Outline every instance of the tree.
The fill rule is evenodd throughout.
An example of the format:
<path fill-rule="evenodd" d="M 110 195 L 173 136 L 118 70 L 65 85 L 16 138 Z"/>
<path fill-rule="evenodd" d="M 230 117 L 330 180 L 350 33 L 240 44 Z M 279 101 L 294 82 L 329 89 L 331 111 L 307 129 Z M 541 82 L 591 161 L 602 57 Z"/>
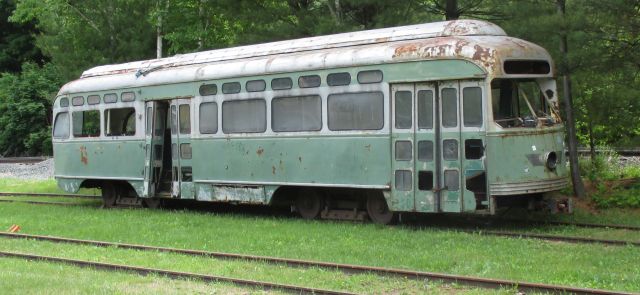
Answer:
<path fill-rule="evenodd" d="M 18 72 L 21 68 L 21 64 L 27 61 L 31 61 L 42 64 L 45 59 L 41 52 L 35 45 L 35 41 L 33 35 L 37 33 L 33 22 L 27 22 L 20 24 L 9 22 L 9 18 L 15 8 L 15 4 L 13 0 L 0 0 L 0 28 L 2 28 L 2 32 L 0 36 L 0 73 L 5 72 Z"/>
<path fill-rule="evenodd" d="M 106 0 L 84 1 L 58 0 L 20 0 L 17 4 L 14 12 L 10 19 L 15 22 L 22 23 L 35 22 L 36 26 L 41 32 L 36 38 L 36 44 L 51 60 L 60 71 L 65 80 L 75 79 L 82 71 L 94 66 L 99 65 L 145 59 L 154 57 L 155 50 L 155 27 L 148 22 L 148 17 L 153 6 L 150 0 L 133 1 L 129 0 Z"/>
<path fill-rule="evenodd" d="M 21 74 L 4 73 L 0 77 L 0 155 L 5 156 L 14 156 L 51 154 L 51 145 L 50 128 L 52 119 L 51 102 L 62 83 L 56 69 L 50 63 L 41 67 L 36 64 L 28 62 L 23 64 Z"/>

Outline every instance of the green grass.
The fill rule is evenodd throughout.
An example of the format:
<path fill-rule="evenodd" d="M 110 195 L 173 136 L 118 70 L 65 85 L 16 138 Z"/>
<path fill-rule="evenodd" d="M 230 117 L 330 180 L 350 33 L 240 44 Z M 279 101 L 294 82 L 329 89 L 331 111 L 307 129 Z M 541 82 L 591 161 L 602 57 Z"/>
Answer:
<path fill-rule="evenodd" d="M 248 288 L 242 288 L 225 283 L 206 283 L 197 281 L 181 280 L 173 280 L 166 278 L 152 275 L 148 276 L 119 272 L 110 272 L 71 266 L 63 264 L 23 260 L 18 258 L 0 258 L 0 288 L 3 294 L 137 294 L 192 294 L 197 293 L 220 294 L 247 294 L 252 293 L 256 294 L 263 293 L 257 290 Z"/>
<path fill-rule="evenodd" d="M 21 204 L 1 204 L 0 209 L 0 228 L 7 228 L 12 224 L 20 224 L 24 233 L 45 234 L 81 238 L 184 248 L 252 254 L 413 269 L 497 278 L 539 282 L 605 289 L 637 291 L 640 284 L 640 248 L 629 246 L 582 245 L 531 240 L 490 237 L 432 229 L 419 230 L 402 227 L 385 227 L 368 224 L 322 221 L 306 221 L 283 217 L 255 216 L 226 213 L 201 213 L 185 211 L 124 210 L 105 210 L 83 207 L 36 206 Z"/>
<path fill-rule="evenodd" d="M 0 192 L 20 192 L 43 193 L 54 193 L 69 194 L 58 187 L 56 181 L 52 179 L 48 180 L 29 180 L 10 178 L 0 178 Z M 100 195 L 100 191 L 97 189 L 80 189 L 79 194 Z"/>
<path fill-rule="evenodd" d="M 458 287 L 453 287 L 413 280 L 390 277 L 381 277 L 371 274 L 349 275 L 340 272 L 315 268 L 308 269 L 236 260 L 220 260 L 202 257 L 187 256 L 178 254 L 96 247 L 24 240 L 1 239 L 0 248 L 6 251 L 19 252 L 25 252 L 42 255 L 50 255 L 54 253 L 58 257 L 131 265 L 215 275 L 304 286 L 327 289 L 342 290 L 363 294 L 378 293 L 420 294 L 432 291 L 443 291 L 445 288 L 474 293 L 483 292 L 479 290 L 469 290 Z"/>
<path fill-rule="evenodd" d="M 370 224 L 324 221 L 306 221 L 281 215 L 258 215 L 235 213 L 170 210 L 103 210 L 92 206 L 62 207 L 7 203 L 0 205 L 0 229 L 5 229 L 14 224 L 19 224 L 25 233 L 54 235 L 78 238 L 228 252 L 403 268 L 496 278 L 568 285 L 593 288 L 633 291 L 640 291 L 640 247 L 622 246 L 583 245 L 533 240 L 481 236 L 451 231 L 437 227 L 420 229 L 410 226 L 385 227 Z M 628 209 L 611 209 L 594 212 L 578 209 L 574 215 L 555 215 L 535 214 L 530 216 L 555 220 L 614 223 L 640 225 L 640 211 Z M 523 229 L 529 231 L 620 239 L 637 240 L 639 234 L 634 232 L 547 226 Z M 445 292 L 450 286 L 422 287 L 401 282 L 386 281 L 377 287 L 420 293 L 434 289 Z M 370 283 L 366 276 L 352 281 L 341 281 L 345 286 L 356 288 Z M 53 181 L 31 183 L 42 192 L 56 189 Z M 7 187 L 24 187 L 14 181 L 0 180 L 0 191 L 8 191 Z M 38 243 L 39 247 L 30 250 L 57 253 L 66 253 Z M 266 275 L 270 272 L 259 266 L 251 274 Z M 159 258 L 146 256 L 139 263 L 154 263 Z M 309 283 L 324 274 L 320 273 L 304 277 Z M 73 253 L 86 251 L 65 245 Z M 202 269 L 215 272 L 220 269 Z"/>

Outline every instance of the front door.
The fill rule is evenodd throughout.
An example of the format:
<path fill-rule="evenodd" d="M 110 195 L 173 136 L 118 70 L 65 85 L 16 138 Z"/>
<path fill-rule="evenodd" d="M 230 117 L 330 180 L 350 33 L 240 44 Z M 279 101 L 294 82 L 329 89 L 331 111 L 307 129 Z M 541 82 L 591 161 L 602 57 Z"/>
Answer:
<path fill-rule="evenodd" d="M 145 129 L 145 160 L 143 198 L 150 198 L 155 196 L 161 181 L 163 166 L 164 140 L 164 132 L 166 127 L 167 103 L 156 101 L 148 101 L 145 105 L 145 116 L 146 120 Z"/>
<path fill-rule="evenodd" d="M 476 209 L 476 201 L 482 201 L 487 197 L 481 194 L 486 185 L 484 179 L 484 140 L 483 113 L 484 107 L 481 83 L 472 81 L 441 81 L 443 82 L 399 84 L 392 85 L 392 151 L 393 163 L 392 192 L 395 202 L 394 207 L 400 210 L 424 212 L 453 212 L 472 211 Z"/>
<path fill-rule="evenodd" d="M 192 115 L 191 100 L 182 98 L 172 100 L 170 105 L 171 123 L 172 177 L 172 196 L 177 198 L 190 199 L 194 198 L 192 171 L 192 160 L 191 137 Z"/>

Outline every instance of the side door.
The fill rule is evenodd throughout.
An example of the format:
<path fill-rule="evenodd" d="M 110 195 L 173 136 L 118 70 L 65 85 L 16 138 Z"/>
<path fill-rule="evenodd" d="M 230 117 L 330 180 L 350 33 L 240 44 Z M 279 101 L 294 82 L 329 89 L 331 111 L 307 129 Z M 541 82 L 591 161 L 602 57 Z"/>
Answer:
<path fill-rule="evenodd" d="M 191 99 L 180 98 L 172 100 L 170 105 L 171 127 L 172 170 L 172 196 L 187 199 L 194 199 L 192 169 L 192 151 L 191 147 L 192 115 Z"/>
<path fill-rule="evenodd" d="M 439 195 L 440 211 L 445 212 L 462 212 L 463 189 L 461 186 L 462 181 L 461 152 L 460 141 L 461 141 L 460 96 L 460 86 L 458 81 L 441 81 L 438 86 L 439 95 L 438 104 L 438 112 L 439 116 L 437 145 L 439 166 L 439 176 L 438 187 L 433 189 L 441 194 Z"/>
<path fill-rule="evenodd" d="M 163 167 L 163 163 L 164 135 L 164 130 L 166 127 L 166 105 L 155 101 L 149 101 L 145 103 L 145 116 L 146 120 L 145 127 L 145 160 L 143 198 L 149 198 L 154 197 L 158 188 Z"/>
<path fill-rule="evenodd" d="M 436 163 L 437 145 L 435 123 L 437 117 L 435 112 L 437 99 L 436 83 L 421 83 L 415 85 L 414 116 L 415 135 L 414 140 L 415 160 L 414 189 L 416 209 L 419 212 L 437 212 L 439 207 L 438 191 L 433 189 L 437 187 L 438 179 L 438 171 Z"/>
<path fill-rule="evenodd" d="M 462 99 L 461 118 L 461 146 L 465 152 L 461 153 L 464 185 L 462 211 L 473 211 L 481 209 L 488 209 L 489 203 L 487 192 L 485 157 L 486 135 L 485 110 L 488 109 L 484 82 L 480 80 L 470 80 L 468 81 L 460 81 L 460 92 Z"/>
<path fill-rule="evenodd" d="M 415 168 L 414 155 L 414 136 L 415 130 L 414 121 L 414 100 L 415 84 L 395 84 L 391 86 L 392 99 L 391 100 L 391 116 L 392 120 L 391 129 L 392 172 L 392 206 L 395 210 L 406 211 L 414 211 L 416 207 L 414 193 L 414 172 Z"/>

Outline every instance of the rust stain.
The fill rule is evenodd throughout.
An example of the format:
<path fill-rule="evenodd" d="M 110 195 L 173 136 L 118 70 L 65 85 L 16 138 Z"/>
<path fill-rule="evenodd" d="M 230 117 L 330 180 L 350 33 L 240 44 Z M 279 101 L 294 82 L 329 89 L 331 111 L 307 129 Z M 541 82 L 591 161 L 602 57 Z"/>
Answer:
<path fill-rule="evenodd" d="M 260 156 L 263 154 L 264 150 L 262 147 L 259 147 L 256 152 L 257 155 Z"/>
<path fill-rule="evenodd" d="M 300 156 L 299 155 L 298 159 L 301 164 L 302 161 L 302 157 Z"/>
<path fill-rule="evenodd" d="M 274 166 L 272 166 L 272 174 L 275 175 L 276 171 L 276 167 Z"/>
<path fill-rule="evenodd" d="M 81 146 L 80 148 L 80 152 L 81 162 L 86 165 L 88 164 L 88 157 L 87 150 L 85 146 Z"/>

